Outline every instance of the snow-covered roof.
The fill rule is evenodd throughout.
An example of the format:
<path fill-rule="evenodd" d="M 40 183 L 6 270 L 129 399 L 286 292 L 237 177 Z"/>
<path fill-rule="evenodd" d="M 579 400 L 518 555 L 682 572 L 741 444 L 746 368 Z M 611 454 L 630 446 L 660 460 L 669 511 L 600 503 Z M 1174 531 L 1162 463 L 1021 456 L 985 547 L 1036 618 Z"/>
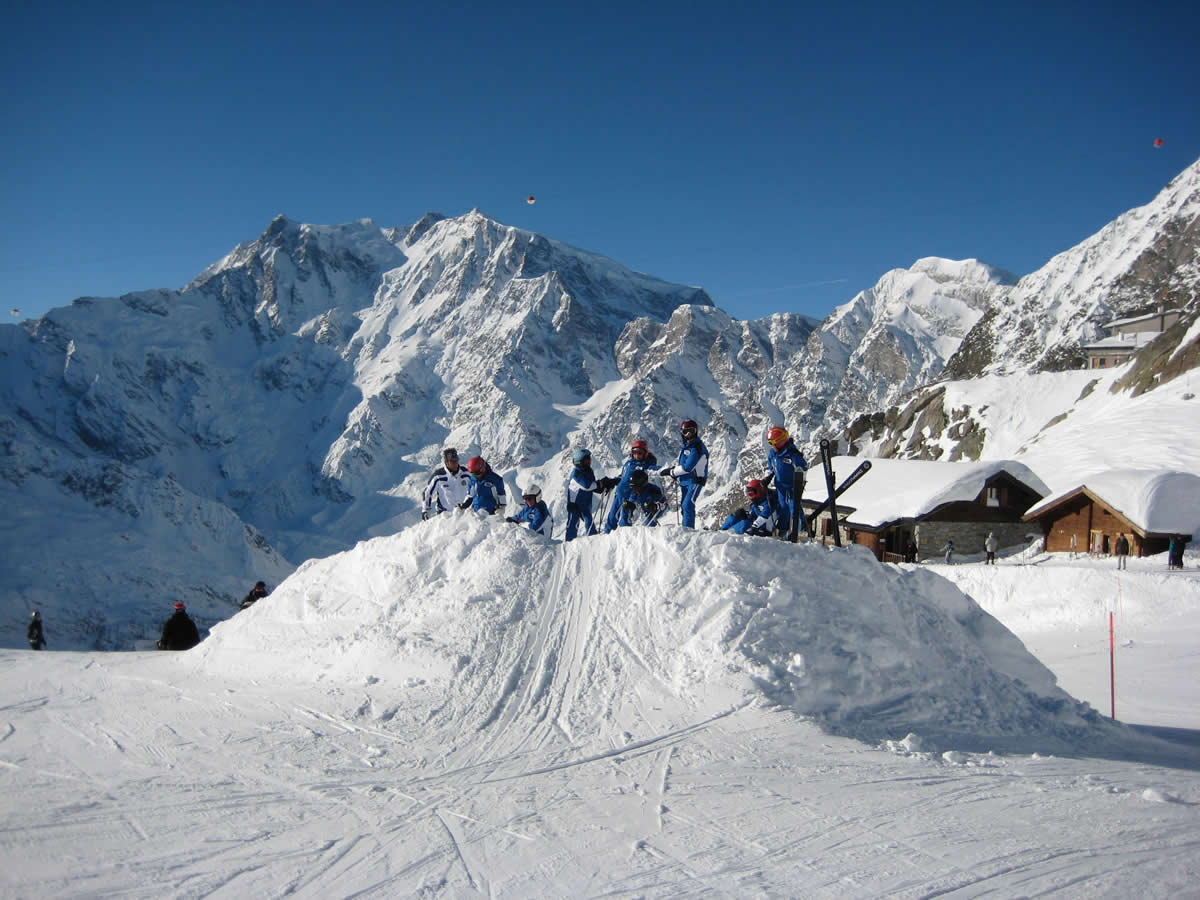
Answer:
<path fill-rule="evenodd" d="M 1147 345 L 1160 336 L 1161 332 L 1137 332 L 1124 335 L 1115 335 L 1082 345 L 1083 349 L 1088 351 L 1113 349 L 1120 350 L 1136 350 Z"/>
<path fill-rule="evenodd" d="M 1145 321 L 1167 315 L 1183 313 L 1181 309 L 1164 309 L 1164 310 L 1133 316 L 1115 319 L 1104 324 L 1104 328 L 1112 328 L 1143 321 Z"/>
<path fill-rule="evenodd" d="M 1027 518 L 1035 517 L 1080 490 L 1086 490 L 1145 532 L 1157 534 L 1194 534 L 1200 527 L 1200 477 L 1189 472 L 1121 468 L 1088 475 L 1084 483 L 1045 499 L 1025 513 Z"/>
<path fill-rule="evenodd" d="M 854 510 L 847 518 L 852 523 L 869 527 L 877 527 L 894 520 L 920 517 L 947 503 L 975 500 L 990 478 L 1002 471 L 1043 497 L 1051 491 L 1025 464 L 1007 460 L 980 462 L 946 462 L 890 459 L 870 459 L 871 470 L 837 499 L 837 506 Z M 805 500 L 820 502 L 827 497 L 822 468 L 814 463 L 809 469 Z M 838 485 L 865 460 L 861 457 L 835 457 L 833 462 Z"/>

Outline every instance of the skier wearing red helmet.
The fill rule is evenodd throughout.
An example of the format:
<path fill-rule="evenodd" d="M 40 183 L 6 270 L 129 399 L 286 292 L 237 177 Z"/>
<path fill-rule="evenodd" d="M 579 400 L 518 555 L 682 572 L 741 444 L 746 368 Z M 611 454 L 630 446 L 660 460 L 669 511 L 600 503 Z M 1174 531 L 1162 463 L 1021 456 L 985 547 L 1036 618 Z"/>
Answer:
<path fill-rule="evenodd" d="M 625 462 L 605 522 L 604 533 L 610 533 L 620 524 L 626 524 L 620 521 L 623 505 L 629 498 L 631 490 L 631 478 L 634 472 L 652 470 L 658 463 L 654 454 L 650 452 L 646 440 L 639 439 L 632 442 L 629 457 Z"/>
<path fill-rule="evenodd" d="M 720 526 L 722 530 L 729 530 L 736 534 L 745 534 L 755 536 L 773 536 L 780 516 L 780 509 L 775 491 L 769 489 L 762 480 L 753 479 L 746 483 L 746 494 L 750 504 L 749 509 L 740 508 L 729 515 Z"/>
<path fill-rule="evenodd" d="M 467 465 L 467 469 L 470 479 L 467 498 L 459 507 L 485 511 L 489 514 L 502 513 L 506 503 L 506 493 L 503 479 L 491 470 L 484 458 L 476 456 L 470 459 Z"/>
<path fill-rule="evenodd" d="M 695 511 L 696 501 L 706 481 L 708 465 L 708 450 L 698 437 L 698 425 L 695 420 L 687 419 L 680 424 L 681 444 L 677 465 L 661 467 L 653 473 L 677 479 L 681 490 L 680 507 L 681 519 L 684 527 L 695 528 Z"/>

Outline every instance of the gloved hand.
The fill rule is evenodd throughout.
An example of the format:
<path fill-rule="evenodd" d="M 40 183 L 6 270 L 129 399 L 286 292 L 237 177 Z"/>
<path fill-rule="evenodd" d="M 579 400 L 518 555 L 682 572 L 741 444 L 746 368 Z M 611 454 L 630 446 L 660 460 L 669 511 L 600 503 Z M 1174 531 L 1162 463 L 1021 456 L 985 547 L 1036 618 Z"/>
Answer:
<path fill-rule="evenodd" d="M 457 506 L 458 508 L 463 510 L 470 509 L 473 501 L 471 499 L 467 499 Z"/>
<path fill-rule="evenodd" d="M 627 501 L 622 504 L 622 508 L 626 515 L 627 516 L 631 516 L 635 512 L 636 508 L 636 504 L 631 501 Z"/>
<path fill-rule="evenodd" d="M 429 519 L 431 514 L 429 509 L 422 509 L 422 520 L 424 521 Z"/>
<path fill-rule="evenodd" d="M 581 509 L 577 504 L 569 502 L 567 505 L 567 509 L 568 513 L 579 515 L 581 514 Z"/>
<path fill-rule="evenodd" d="M 506 517 L 505 521 L 509 523 L 517 523 L 517 519 L 514 517 Z"/>
<path fill-rule="evenodd" d="M 659 508 L 657 503 L 653 501 L 648 501 L 645 505 L 645 510 L 647 518 L 651 518 L 657 514 Z"/>
<path fill-rule="evenodd" d="M 774 472 L 771 472 L 764 476 L 759 479 L 762 483 L 764 487 L 769 486 L 774 477 Z"/>

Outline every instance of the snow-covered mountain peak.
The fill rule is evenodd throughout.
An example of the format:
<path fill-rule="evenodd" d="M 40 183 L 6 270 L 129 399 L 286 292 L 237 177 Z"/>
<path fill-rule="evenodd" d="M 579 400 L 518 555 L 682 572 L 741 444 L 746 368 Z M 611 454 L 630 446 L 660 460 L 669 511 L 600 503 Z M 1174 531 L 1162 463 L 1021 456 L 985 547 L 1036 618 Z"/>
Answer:
<path fill-rule="evenodd" d="M 951 281 L 996 284 L 1015 284 L 1018 280 L 1016 275 L 975 259 L 953 260 L 937 257 L 924 257 L 914 262 L 908 271 L 915 273 L 923 273 L 939 282 Z"/>

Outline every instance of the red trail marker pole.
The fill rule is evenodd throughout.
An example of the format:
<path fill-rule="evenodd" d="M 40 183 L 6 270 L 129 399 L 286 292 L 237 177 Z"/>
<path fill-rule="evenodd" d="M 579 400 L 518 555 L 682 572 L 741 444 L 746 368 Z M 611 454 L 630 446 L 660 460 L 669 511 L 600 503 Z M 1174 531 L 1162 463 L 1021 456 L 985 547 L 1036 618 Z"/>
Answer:
<path fill-rule="evenodd" d="M 1114 613 L 1110 611 L 1109 619 L 1110 653 L 1110 718 L 1115 719 L 1115 648 L 1114 625 Z"/>

